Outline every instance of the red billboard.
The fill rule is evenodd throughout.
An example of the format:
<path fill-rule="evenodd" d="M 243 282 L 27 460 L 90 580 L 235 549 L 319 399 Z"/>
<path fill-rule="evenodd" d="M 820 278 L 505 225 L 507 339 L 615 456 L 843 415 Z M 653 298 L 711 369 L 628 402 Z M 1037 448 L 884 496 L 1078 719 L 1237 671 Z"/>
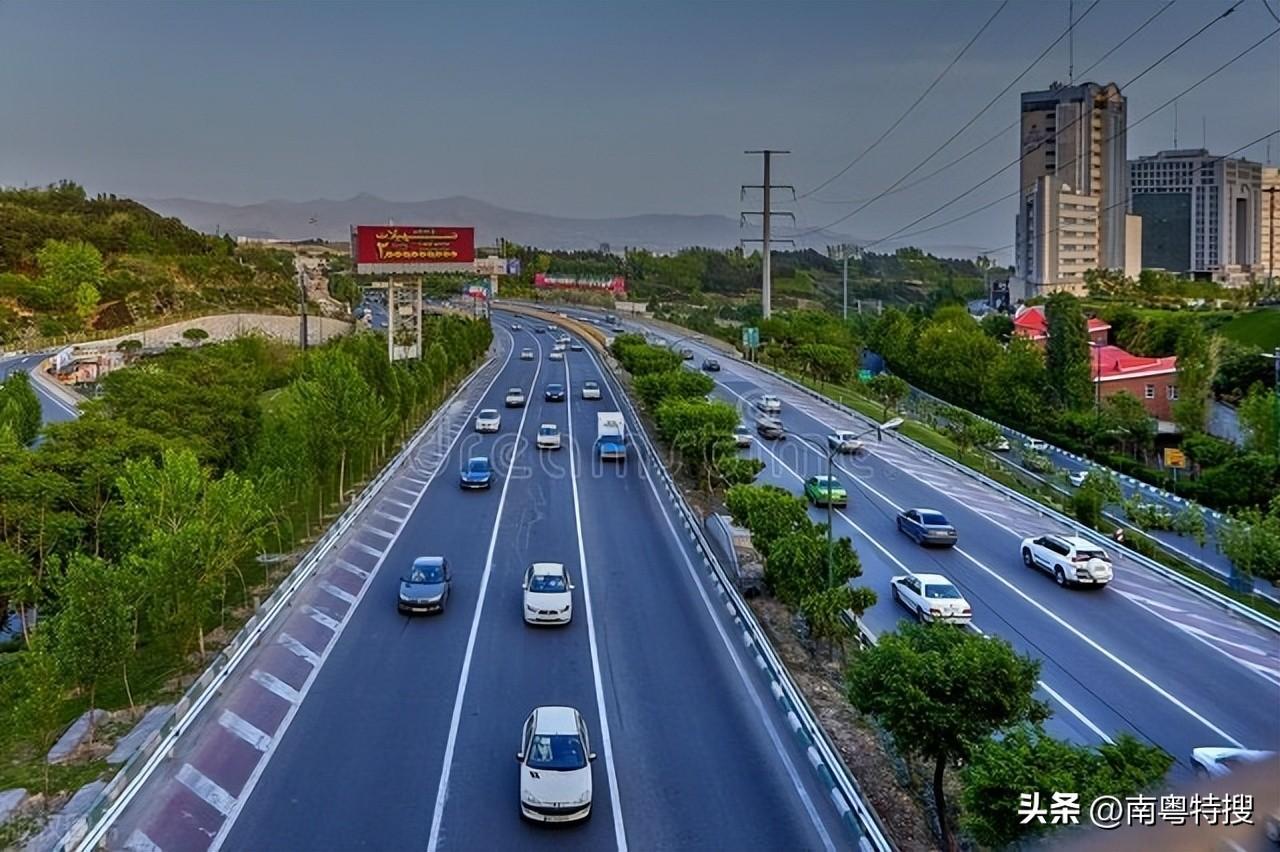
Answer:
<path fill-rule="evenodd" d="M 474 227 L 434 227 L 383 225 L 359 225 L 352 227 L 351 245 L 357 271 L 361 273 L 416 273 L 472 270 L 475 257 Z"/>
<path fill-rule="evenodd" d="M 626 296 L 625 278 L 621 276 L 606 277 L 588 276 L 556 275 L 537 273 L 534 278 L 535 286 L 541 288 L 559 288 L 574 289 L 607 290 L 617 296 Z"/>

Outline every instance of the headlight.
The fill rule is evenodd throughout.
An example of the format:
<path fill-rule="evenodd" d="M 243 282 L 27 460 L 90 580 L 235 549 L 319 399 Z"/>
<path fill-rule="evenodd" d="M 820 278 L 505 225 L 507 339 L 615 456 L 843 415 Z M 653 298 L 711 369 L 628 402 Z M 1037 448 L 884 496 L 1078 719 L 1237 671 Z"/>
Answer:
<path fill-rule="evenodd" d="M 525 608 L 527 612 L 535 613 L 538 611 L 536 607 L 530 604 L 526 604 Z"/>
<path fill-rule="evenodd" d="M 567 604 L 559 611 L 562 613 L 568 612 L 571 608 L 571 604 Z"/>

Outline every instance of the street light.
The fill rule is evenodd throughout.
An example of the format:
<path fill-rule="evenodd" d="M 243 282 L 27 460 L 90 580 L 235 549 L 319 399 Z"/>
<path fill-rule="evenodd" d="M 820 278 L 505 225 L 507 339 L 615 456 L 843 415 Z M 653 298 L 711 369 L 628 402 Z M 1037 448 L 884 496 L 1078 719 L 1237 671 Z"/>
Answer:
<path fill-rule="evenodd" d="M 826 480 L 827 498 L 826 503 L 827 525 L 827 584 L 829 588 L 836 584 L 833 574 L 834 564 L 833 509 L 830 490 L 833 478 L 834 456 L 840 452 L 838 443 L 834 446 L 823 436 L 821 444 L 813 435 L 794 434 L 797 438 L 813 447 L 826 456 L 827 467 Z M 900 416 L 872 427 L 854 436 L 852 440 L 857 440 L 875 432 L 878 441 L 882 440 L 883 430 L 896 430 L 905 421 Z"/>

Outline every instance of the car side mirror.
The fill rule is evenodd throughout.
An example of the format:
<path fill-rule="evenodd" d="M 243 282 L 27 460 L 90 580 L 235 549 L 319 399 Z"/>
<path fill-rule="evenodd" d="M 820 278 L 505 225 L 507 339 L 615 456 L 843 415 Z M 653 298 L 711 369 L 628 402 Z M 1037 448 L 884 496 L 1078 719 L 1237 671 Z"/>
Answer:
<path fill-rule="evenodd" d="M 524 759 L 524 752 L 518 752 L 515 756 L 516 761 L 521 763 Z"/>
<path fill-rule="evenodd" d="M 528 588 L 528 583 L 522 583 L 522 588 L 523 590 L 527 590 Z"/>
<path fill-rule="evenodd" d="M 573 590 L 576 588 L 574 584 L 570 583 L 568 585 L 569 590 Z"/>
<path fill-rule="evenodd" d="M 597 754 L 593 752 L 591 752 L 588 756 L 589 760 L 592 761 L 596 760 L 597 756 Z"/>

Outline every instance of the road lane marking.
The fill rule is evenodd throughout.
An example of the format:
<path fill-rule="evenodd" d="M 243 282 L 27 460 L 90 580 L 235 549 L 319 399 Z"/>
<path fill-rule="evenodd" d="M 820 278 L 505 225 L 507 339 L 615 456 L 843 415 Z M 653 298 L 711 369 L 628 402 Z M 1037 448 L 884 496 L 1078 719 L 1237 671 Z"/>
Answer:
<path fill-rule="evenodd" d="M 455 691 L 455 698 L 437 790 L 428 841 L 428 852 L 436 852 L 439 844 L 445 806 L 448 798 L 448 790 L 455 747 L 477 636 L 493 566 L 494 556 L 509 487 L 514 477 L 508 475 L 504 477 L 483 571 L 476 605 L 472 620 L 459 678 Z M 527 395 L 531 396 L 537 383 L 543 361 L 541 343 L 537 343 L 540 352 Z M 516 434 L 517 438 L 522 435 L 531 405 L 521 406 L 521 415 Z M 515 463 L 516 449 L 513 445 L 511 465 Z"/>
<path fill-rule="evenodd" d="M 295 705 L 300 701 L 300 693 L 296 689 L 265 670 L 255 669 L 251 674 L 250 678 L 290 704 Z"/>
<path fill-rule="evenodd" d="M 278 643 L 293 653 L 313 666 L 317 665 L 319 661 L 319 655 L 314 651 L 289 633 L 285 632 L 281 632 L 278 639 Z"/>
<path fill-rule="evenodd" d="M 615 839 L 619 852 L 627 852 L 627 842 L 607 711 L 602 681 L 590 588 L 590 581 L 582 528 L 581 508 L 575 458 L 578 447 L 574 434 L 572 407 L 573 396 L 568 359 L 564 362 L 567 430 L 569 442 L 569 467 L 580 574 L 586 611 L 588 641 L 591 660 L 595 695 L 601 730 L 601 742 L 605 758 L 612 810 Z"/>
<path fill-rule="evenodd" d="M 161 848 L 156 844 L 143 832 L 139 829 L 135 829 L 130 835 L 123 848 L 127 852 L 162 852 Z"/>
<path fill-rule="evenodd" d="M 357 596 L 350 593 L 326 580 L 319 581 L 319 588 L 336 598 L 350 605 L 355 603 Z"/>
<path fill-rule="evenodd" d="M 335 564 L 340 568 L 354 574 L 362 579 L 367 578 L 369 574 L 368 570 L 360 567 L 340 557 L 335 559 Z"/>
<path fill-rule="evenodd" d="M 373 514 L 384 519 L 390 520 L 397 523 L 404 523 L 405 517 L 391 514 L 380 509 L 374 508 Z"/>
<path fill-rule="evenodd" d="M 250 745 L 260 752 L 264 752 L 269 746 L 272 740 L 271 736 L 230 710 L 224 709 L 219 718 L 219 724 L 225 729 Z"/>
<path fill-rule="evenodd" d="M 339 627 L 340 622 L 323 611 L 308 604 L 303 606 L 303 611 L 316 622 L 331 630 L 335 630 Z"/>
<path fill-rule="evenodd" d="M 395 538 L 396 534 L 373 525 L 368 525 L 361 528 L 361 531 L 368 532 L 387 539 L 390 540 Z M 374 514 L 379 514 L 375 509 Z"/>
<path fill-rule="evenodd" d="M 355 548 L 375 557 L 379 557 L 383 555 L 383 551 L 377 549 L 357 539 L 353 539 L 350 543 Z"/>
<path fill-rule="evenodd" d="M 236 799 L 227 791 L 190 764 L 185 762 L 177 773 L 177 780 L 225 817 L 229 815 L 235 807 Z"/>

